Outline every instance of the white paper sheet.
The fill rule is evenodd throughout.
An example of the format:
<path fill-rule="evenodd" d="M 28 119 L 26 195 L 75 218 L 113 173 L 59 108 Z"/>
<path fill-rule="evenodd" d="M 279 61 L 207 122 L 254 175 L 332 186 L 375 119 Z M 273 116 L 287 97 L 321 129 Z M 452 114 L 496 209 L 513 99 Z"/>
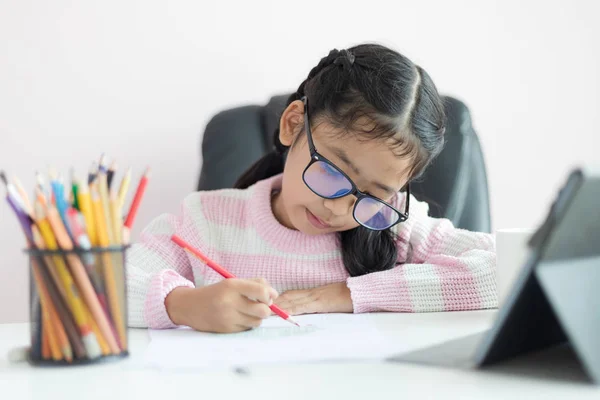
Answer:
<path fill-rule="evenodd" d="M 245 366 L 258 364 L 361 359 L 380 359 L 390 354 L 391 349 L 387 340 L 376 327 L 370 315 L 332 314 L 322 314 L 293 317 L 303 326 L 296 327 L 274 316 L 264 321 L 261 327 L 250 331 L 232 334 L 214 334 L 197 332 L 187 328 L 171 330 L 150 330 L 151 341 L 146 353 L 145 362 L 147 366 L 159 368 L 212 368 Z"/>

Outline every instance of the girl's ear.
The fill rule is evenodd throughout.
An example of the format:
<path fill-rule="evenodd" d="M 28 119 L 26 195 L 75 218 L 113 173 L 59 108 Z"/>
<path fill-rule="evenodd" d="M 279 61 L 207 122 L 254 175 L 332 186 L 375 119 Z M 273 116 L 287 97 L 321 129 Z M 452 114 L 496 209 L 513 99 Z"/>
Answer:
<path fill-rule="evenodd" d="M 292 145 L 296 137 L 302 130 L 304 122 L 304 103 L 300 100 L 296 100 L 291 103 L 288 106 L 284 111 L 280 119 L 280 124 L 279 137 L 280 141 L 283 145 L 288 147 Z"/>

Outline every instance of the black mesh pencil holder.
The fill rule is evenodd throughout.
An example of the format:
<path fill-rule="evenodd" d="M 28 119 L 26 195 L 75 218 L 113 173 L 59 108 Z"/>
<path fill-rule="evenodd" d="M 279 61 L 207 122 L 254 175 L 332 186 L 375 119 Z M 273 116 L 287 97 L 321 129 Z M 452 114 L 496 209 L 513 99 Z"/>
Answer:
<path fill-rule="evenodd" d="M 30 302 L 31 338 L 28 359 L 30 363 L 38 365 L 69 365 L 93 363 L 119 359 L 128 356 L 127 303 L 125 276 L 126 255 L 129 246 L 116 246 L 105 248 L 93 248 L 89 250 L 46 250 L 28 249 L 30 272 Z"/>

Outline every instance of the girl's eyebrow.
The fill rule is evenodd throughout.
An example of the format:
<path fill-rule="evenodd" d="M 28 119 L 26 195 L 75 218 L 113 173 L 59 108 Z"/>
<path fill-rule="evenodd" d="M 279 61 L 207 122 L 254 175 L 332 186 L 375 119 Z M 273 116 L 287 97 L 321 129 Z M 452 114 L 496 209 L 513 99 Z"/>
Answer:
<path fill-rule="evenodd" d="M 335 147 L 325 146 L 330 150 L 341 160 L 348 166 L 358 175 L 360 174 L 359 168 L 354 165 L 349 158 L 347 154 L 343 149 Z M 396 193 L 395 189 L 382 183 L 378 182 L 373 182 L 374 185 L 388 194 L 392 195 Z"/>

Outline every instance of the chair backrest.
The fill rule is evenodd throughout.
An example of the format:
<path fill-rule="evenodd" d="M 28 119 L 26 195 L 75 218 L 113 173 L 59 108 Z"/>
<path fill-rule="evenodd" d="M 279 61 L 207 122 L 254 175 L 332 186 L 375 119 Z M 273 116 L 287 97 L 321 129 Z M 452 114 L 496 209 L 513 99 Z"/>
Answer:
<path fill-rule="evenodd" d="M 491 225 L 487 176 L 484 159 L 478 137 L 472 126 L 469 109 L 460 101 L 450 97 L 444 97 L 445 107 L 448 119 L 445 147 L 418 182 L 411 183 L 411 190 L 417 199 L 429 202 L 431 216 L 448 218 L 459 228 L 490 233 Z M 285 106 L 288 95 L 274 96 L 266 106 L 250 105 L 223 111 L 214 116 L 207 125 L 202 141 L 202 152 L 203 162 L 197 190 L 210 190 L 232 187 L 239 176 L 253 163 L 271 149 L 272 134 L 279 124 L 279 118 Z"/>

